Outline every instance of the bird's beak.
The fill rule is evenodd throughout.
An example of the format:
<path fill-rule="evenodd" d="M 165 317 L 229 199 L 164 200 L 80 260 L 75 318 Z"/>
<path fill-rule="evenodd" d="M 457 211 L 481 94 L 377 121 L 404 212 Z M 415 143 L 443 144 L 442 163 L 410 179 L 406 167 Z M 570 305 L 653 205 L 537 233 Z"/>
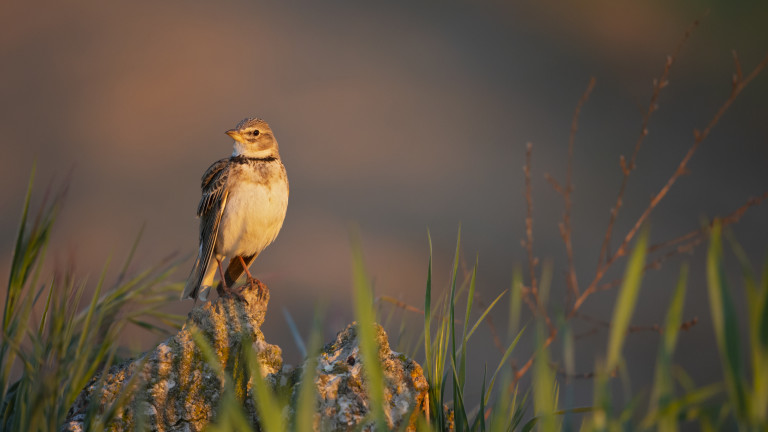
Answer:
<path fill-rule="evenodd" d="M 224 132 L 238 142 L 242 140 L 242 137 L 240 133 L 235 129 L 231 129 Z"/>

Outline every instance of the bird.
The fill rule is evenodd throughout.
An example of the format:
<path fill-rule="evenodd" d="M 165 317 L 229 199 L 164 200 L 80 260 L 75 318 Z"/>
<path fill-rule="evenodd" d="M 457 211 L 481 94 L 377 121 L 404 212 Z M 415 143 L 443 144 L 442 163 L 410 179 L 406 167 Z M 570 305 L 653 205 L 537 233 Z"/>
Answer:
<path fill-rule="evenodd" d="M 205 301 L 213 285 L 217 270 L 221 279 L 216 290 L 220 296 L 235 296 L 242 298 L 241 292 L 232 287 L 244 271 L 250 283 L 255 281 L 248 268 L 260 253 L 275 240 L 282 227 L 286 215 L 289 195 L 289 185 L 285 168 L 281 160 L 277 141 L 268 123 L 261 118 L 249 117 L 239 122 L 234 129 L 227 130 L 226 134 L 235 140 L 232 155 L 214 162 L 205 172 L 201 180 L 202 196 L 197 208 L 197 215 L 200 220 L 198 254 L 185 285 L 181 298 L 183 300 L 188 298 Z M 229 257 L 229 264 L 225 273 L 221 263 Z"/>

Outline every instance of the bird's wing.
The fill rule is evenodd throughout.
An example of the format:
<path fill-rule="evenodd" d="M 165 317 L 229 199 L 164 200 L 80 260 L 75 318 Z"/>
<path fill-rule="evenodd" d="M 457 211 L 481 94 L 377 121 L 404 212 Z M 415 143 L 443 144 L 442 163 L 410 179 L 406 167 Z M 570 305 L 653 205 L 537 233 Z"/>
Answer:
<path fill-rule="evenodd" d="M 210 211 L 214 205 L 216 200 L 219 199 L 227 183 L 230 169 L 229 159 L 225 158 L 213 163 L 206 171 L 201 180 L 202 197 L 197 210 L 197 216 L 201 218 Z M 201 235 L 203 225 L 201 223 Z"/>
<path fill-rule="evenodd" d="M 227 159 L 222 159 L 211 165 L 202 178 L 202 196 L 196 213 L 200 219 L 200 244 L 198 256 L 186 284 L 182 298 L 196 298 L 197 293 L 214 252 L 219 226 L 227 200 L 228 192 L 228 182 L 230 171 L 230 165 Z"/>

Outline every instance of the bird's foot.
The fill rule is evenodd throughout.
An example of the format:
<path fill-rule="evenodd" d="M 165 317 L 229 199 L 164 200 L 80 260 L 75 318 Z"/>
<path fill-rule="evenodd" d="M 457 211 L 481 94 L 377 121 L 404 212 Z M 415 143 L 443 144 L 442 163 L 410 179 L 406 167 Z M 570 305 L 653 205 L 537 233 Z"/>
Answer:
<path fill-rule="evenodd" d="M 266 285 L 258 279 L 254 277 L 247 277 L 245 287 L 247 286 L 250 290 L 256 291 L 256 295 L 261 298 L 269 291 Z"/>
<path fill-rule="evenodd" d="M 246 284 L 254 289 L 256 289 L 260 287 L 263 283 L 255 277 L 252 277 L 248 276 L 246 280 Z"/>
<path fill-rule="evenodd" d="M 219 297 L 223 298 L 232 297 L 245 303 L 248 304 L 247 299 L 243 296 L 243 291 L 245 287 L 244 285 L 236 288 L 231 288 L 226 286 L 222 284 L 217 285 L 217 292 Z"/>

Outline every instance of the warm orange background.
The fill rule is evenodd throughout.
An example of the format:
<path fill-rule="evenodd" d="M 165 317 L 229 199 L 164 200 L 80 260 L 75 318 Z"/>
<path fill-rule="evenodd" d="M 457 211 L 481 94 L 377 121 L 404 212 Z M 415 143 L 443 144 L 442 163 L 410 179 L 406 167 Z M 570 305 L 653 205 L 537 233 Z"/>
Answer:
<path fill-rule="evenodd" d="M 61 180 L 74 166 L 71 189 L 49 255 L 52 266 L 74 261 L 80 274 L 95 278 L 108 255 L 122 261 L 142 223 L 148 224 L 135 269 L 141 269 L 173 251 L 191 255 L 197 249 L 196 209 L 200 175 L 211 162 L 231 153 L 231 141 L 223 132 L 248 115 L 268 119 L 276 134 L 291 183 L 290 205 L 283 232 L 252 268 L 272 289 L 272 310 L 265 327 L 268 339 L 283 346 L 288 363 L 299 360 L 280 311 L 286 308 L 306 333 L 315 302 L 329 302 L 328 334 L 351 321 L 349 226 L 359 224 L 367 262 L 377 291 L 421 307 L 427 262 L 426 228 L 434 238 L 436 283 L 445 288 L 458 223 L 463 223 L 464 257 L 471 263 L 479 253 L 479 293 L 486 303 L 509 286 L 512 264 L 525 258 L 520 243 L 524 231 L 523 166 L 524 143 L 534 141 L 536 255 L 555 260 L 554 300 L 563 293 L 564 252 L 556 229 L 563 203 L 542 178 L 545 171 L 564 179 L 567 141 L 573 107 L 593 74 L 598 84 L 583 113 L 576 149 L 574 222 L 577 269 L 583 286 L 593 273 L 608 214 L 619 185 L 618 156 L 632 151 L 654 78 L 688 25 L 712 8 L 679 58 L 650 128 L 616 233 L 622 237 L 692 143 L 692 129 L 703 126 L 730 92 L 731 49 L 737 49 L 747 70 L 768 51 L 768 9 L 757 2 L 619 2 L 607 1 L 573 2 L 463 2 L 362 4 L 358 2 L 258 3 L 245 1 L 215 2 L 4 2 L 0 9 L 0 203 L 0 276 L 5 279 L 25 186 L 34 159 L 38 164 L 38 196 L 48 182 Z M 692 175 L 682 178 L 652 218 L 652 241 L 664 240 L 698 227 L 702 217 L 721 216 L 768 189 L 768 73 L 764 73 L 736 102 L 690 164 Z M 686 317 L 699 316 L 700 324 L 682 337 L 677 358 L 700 384 L 713 381 L 719 368 L 707 308 L 701 251 L 693 256 Z M 680 258 L 647 278 L 635 321 L 639 324 L 661 323 Z M 758 265 L 766 254 L 768 205 L 750 211 L 733 231 Z M 655 334 L 634 335 L 626 351 L 637 388 L 648 382 L 658 339 Z M 499 357 L 484 330 L 474 342 L 470 359 L 476 372 L 486 360 L 492 369 Z M 580 342 L 577 369 L 588 372 L 605 347 L 601 335 Z M 601 293 L 590 299 L 585 311 L 609 318 L 613 293 Z M 505 323 L 505 304 L 493 315 L 496 322 Z M 168 308 L 183 313 L 192 306 L 187 301 Z M 142 334 L 142 348 L 157 342 L 155 337 Z M 588 382 L 578 392 L 589 403 Z M 188 271 L 186 263 L 175 278 L 183 281 Z M 733 277 L 738 298 L 740 278 Z"/>

